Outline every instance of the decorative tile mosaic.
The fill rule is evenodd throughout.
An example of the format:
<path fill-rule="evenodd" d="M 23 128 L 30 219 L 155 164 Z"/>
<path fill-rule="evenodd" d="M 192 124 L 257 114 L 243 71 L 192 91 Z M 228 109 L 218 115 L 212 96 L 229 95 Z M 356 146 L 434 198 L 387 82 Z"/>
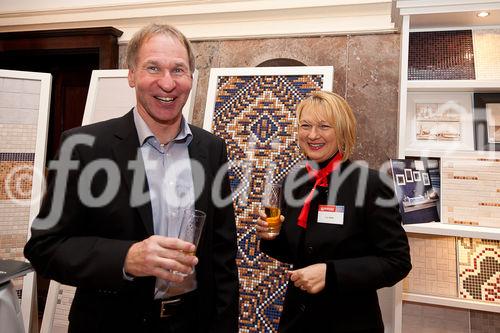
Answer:
<path fill-rule="evenodd" d="M 500 63 L 498 60 L 498 54 L 500 54 L 500 29 L 473 29 L 474 55 L 476 79 L 479 80 L 491 80 L 500 79 Z"/>
<path fill-rule="evenodd" d="M 241 286 L 240 317 L 240 332 L 276 332 L 282 307 L 282 301 L 287 285 L 285 266 L 258 251 L 255 233 L 255 222 L 258 216 L 265 175 L 272 175 L 276 181 L 281 181 L 287 173 L 301 158 L 295 138 L 295 107 L 309 92 L 321 89 L 323 85 L 323 75 L 257 75 L 255 76 L 222 76 L 218 77 L 215 109 L 212 117 L 213 133 L 225 139 L 228 146 L 228 157 L 230 161 L 230 180 L 233 191 L 240 187 L 235 193 L 240 195 L 235 201 L 238 236 L 238 262 Z M 242 200 L 244 193 L 248 194 L 248 200 Z"/>
<path fill-rule="evenodd" d="M 69 325 L 68 317 L 71 305 L 76 289 L 76 288 L 71 286 L 60 284 L 58 293 L 57 297 L 57 301 L 55 309 L 53 322 L 52 327 L 52 332 L 66 332 Z"/>
<path fill-rule="evenodd" d="M 500 303 L 500 241 L 496 240 L 492 240 L 465 238 L 457 238 L 457 243 L 459 279 L 459 298 L 478 300 Z"/>
<path fill-rule="evenodd" d="M 454 308 L 407 302 L 403 302 L 403 312 L 402 333 L 470 333 L 469 329 L 470 325 L 469 310 L 467 309 Z"/>
<path fill-rule="evenodd" d="M 36 132 L 37 130 L 36 125 L 24 124 L 20 124 L 0 123 L 0 152 L 31 153 L 35 152 L 36 138 Z"/>
<path fill-rule="evenodd" d="M 445 157 L 442 158 L 441 182 L 442 182 L 441 196 L 442 204 L 442 222 L 447 223 L 481 226 L 496 227 L 500 227 L 500 159 L 477 156 L 455 158 Z"/>
<path fill-rule="evenodd" d="M 492 333 L 492 332 L 496 333 L 500 332 L 500 314 L 498 313 L 478 311 L 471 310 L 470 313 L 471 333 Z"/>
<path fill-rule="evenodd" d="M 24 260 L 23 249 L 26 242 L 29 223 L 29 214 L 34 161 L 37 133 L 37 126 L 40 102 L 41 80 L 9 78 L 2 72 L 0 76 L 0 185 L 0 258 Z M 23 282 L 22 277 L 13 280 L 14 286 L 20 296 Z"/>
<path fill-rule="evenodd" d="M 409 274 L 403 281 L 403 288 L 404 292 L 442 296 L 457 297 L 457 283 L 456 278 L 457 274 L 456 259 L 456 246 L 454 237 L 411 234 L 409 238 L 410 249 L 412 261 L 412 269 Z"/>
<path fill-rule="evenodd" d="M 462 30 L 458 31 L 411 32 L 409 36 L 408 80 L 456 80 L 475 79 L 474 64 L 474 55 L 472 34 L 471 30 Z"/>

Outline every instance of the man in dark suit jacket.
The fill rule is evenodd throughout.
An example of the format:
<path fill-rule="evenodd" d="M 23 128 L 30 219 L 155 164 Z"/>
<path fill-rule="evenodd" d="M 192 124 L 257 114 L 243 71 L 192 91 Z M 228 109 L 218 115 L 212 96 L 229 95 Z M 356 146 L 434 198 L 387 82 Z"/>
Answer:
<path fill-rule="evenodd" d="M 139 31 L 130 41 L 127 53 L 130 86 L 136 89 L 137 106 L 123 117 L 71 130 L 63 134 L 59 159 L 51 165 L 58 170 L 49 173 L 49 186 L 38 217 L 32 225 L 32 236 L 25 248 L 25 255 L 42 276 L 77 287 L 69 318 L 71 332 L 238 332 L 238 276 L 236 264 L 236 229 L 232 205 L 218 207 L 213 203 L 212 190 L 215 186 L 218 195 L 224 198 L 231 194 L 227 174 L 221 184 L 214 184 L 215 175 L 227 160 L 225 143 L 208 132 L 187 124 L 181 112 L 191 89 L 194 58 L 189 42 L 179 31 L 169 25 L 150 25 Z M 177 238 L 180 220 L 174 217 L 185 206 L 206 212 L 206 221 L 198 247 Z M 171 181 L 178 165 L 187 165 L 188 176 L 182 172 Z M 196 256 L 187 254 L 196 250 Z"/>

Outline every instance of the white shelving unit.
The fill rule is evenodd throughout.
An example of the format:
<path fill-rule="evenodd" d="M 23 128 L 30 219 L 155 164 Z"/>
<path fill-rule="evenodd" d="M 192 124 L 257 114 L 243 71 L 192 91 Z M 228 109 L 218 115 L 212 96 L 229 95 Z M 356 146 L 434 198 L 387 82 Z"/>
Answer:
<path fill-rule="evenodd" d="M 398 149 L 399 158 L 422 156 L 423 157 L 439 157 L 486 156 L 500 158 L 500 152 L 454 151 L 443 151 L 407 149 L 406 144 L 407 101 L 409 92 L 456 92 L 481 93 L 500 92 L 500 80 L 408 80 L 409 33 L 416 31 L 432 31 L 463 30 L 481 26 L 485 27 L 500 28 L 500 1 L 488 0 L 397 0 L 395 8 L 396 16 L 400 19 L 399 23 L 401 35 L 400 83 Z M 449 224 L 432 222 L 428 223 L 405 225 L 405 230 L 410 234 L 420 234 L 500 240 L 500 229 L 492 228 Z M 402 319 L 402 302 L 410 302 L 500 313 L 500 305 L 492 303 L 462 299 L 403 292 L 400 286 L 401 296 L 401 303 L 396 305 L 396 315 Z M 476 14 L 483 9 L 489 12 L 490 16 L 485 19 L 478 18 Z M 400 332 L 401 328 L 398 324 L 395 332 Z"/>

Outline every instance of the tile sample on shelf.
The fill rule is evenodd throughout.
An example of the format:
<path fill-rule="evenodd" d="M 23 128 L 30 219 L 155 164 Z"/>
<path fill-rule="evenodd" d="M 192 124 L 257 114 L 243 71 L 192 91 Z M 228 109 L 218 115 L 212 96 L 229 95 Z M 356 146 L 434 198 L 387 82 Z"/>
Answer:
<path fill-rule="evenodd" d="M 408 80 L 475 80 L 473 40 L 471 30 L 458 30 L 455 31 L 410 32 L 409 37 L 408 76 Z"/>
<path fill-rule="evenodd" d="M 457 285 L 456 248 L 455 237 L 411 234 L 408 238 L 410 246 L 412 265 L 412 269 L 409 274 L 403 281 L 403 292 L 452 297 L 457 297 Z"/>
<path fill-rule="evenodd" d="M 496 80 L 500 79 L 500 63 L 498 60 L 498 54 L 500 54 L 500 29 L 492 29 L 476 28 L 472 31 L 473 35 L 474 51 L 475 71 L 477 80 Z"/>
<path fill-rule="evenodd" d="M 481 301 L 500 303 L 500 241 L 496 240 L 491 240 L 467 238 L 457 237 L 458 272 L 458 284 L 459 298 Z"/>
<path fill-rule="evenodd" d="M 57 296 L 57 302 L 54 314 L 52 330 L 55 332 L 67 332 L 69 324 L 68 317 L 73 298 L 76 290 L 76 288 L 71 286 L 60 284 Z"/>
<path fill-rule="evenodd" d="M 439 190 L 440 186 L 439 173 L 439 160 L 435 159 L 391 159 L 390 162 L 395 191 L 397 196 L 403 224 L 409 224 L 431 222 L 437 222 L 440 220 L 439 215 L 439 205 L 440 195 Z"/>
<path fill-rule="evenodd" d="M 5 77 L 0 79 L 2 83 L 0 87 L 0 258 L 9 259 L 24 260 L 23 248 L 26 241 L 29 222 L 30 204 L 36 141 L 40 93 L 40 81 L 34 80 Z M 22 278 L 18 278 L 13 281 L 15 289 L 20 292 L 22 285 Z"/>
<path fill-rule="evenodd" d="M 402 332 L 407 333 L 470 333 L 470 323 L 469 314 L 470 310 L 466 309 L 454 308 L 439 306 L 409 302 L 404 302 L 403 307 Z"/>
<path fill-rule="evenodd" d="M 478 226 L 493 227 L 500 227 L 500 158 L 492 157 L 485 155 L 483 156 L 445 157 L 441 158 L 441 193 L 442 213 L 441 211 L 442 222 L 447 223 Z"/>

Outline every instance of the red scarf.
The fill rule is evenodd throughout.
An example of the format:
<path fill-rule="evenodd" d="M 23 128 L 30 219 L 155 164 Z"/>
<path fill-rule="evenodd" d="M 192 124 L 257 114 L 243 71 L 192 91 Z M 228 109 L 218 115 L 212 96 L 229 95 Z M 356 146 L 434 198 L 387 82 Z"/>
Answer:
<path fill-rule="evenodd" d="M 315 180 L 314 186 L 308 195 L 305 200 L 304 205 L 299 215 L 297 225 L 305 229 L 307 228 L 307 219 L 309 214 L 310 206 L 313 197 L 317 186 L 328 187 L 328 176 L 341 164 L 342 160 L 342 155 L 339 151 L 333 159 L 329 162 L 327 166 L 319 170 L 314 170 L 308 161 L 306 164 L 306 168 L 308 172 L 310 178 L 314 178 Z"/>

